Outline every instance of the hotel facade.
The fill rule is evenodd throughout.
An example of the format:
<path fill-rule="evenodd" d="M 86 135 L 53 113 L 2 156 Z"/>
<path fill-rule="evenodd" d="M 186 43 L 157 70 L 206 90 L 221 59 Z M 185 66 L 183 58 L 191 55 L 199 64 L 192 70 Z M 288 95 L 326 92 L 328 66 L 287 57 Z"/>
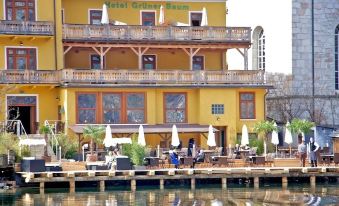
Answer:
<path fill-rule="evenodd" d="M 194 138 L 198 145 L 206 147 L 208 125 L 212 125 L 216 130 L 216 138 L 217 146 L 227 147 L 234 145 L 244 123 L 252 133 L 253 124 L 265 118 L 265 97 L 268 86 L 265 82 L 264 70 L 247 70 L 247 51 L 251 45 L 251 27 L 227 27 L 226 20 L 227 9 L 225 0 L 149 1 L 136 1 L 122 0 L 118 1 L 88 0 L 2 0 L 0 7 L 0 50 L 1 86 L 3 90 L 1 106 L 3 111 L 2 121 L 6 121 L 14 117 L 20 121 L 27 134 L 36 134 L 38 125 L 58 123 L 70 137 L 79 137 L 84 144 L 87 140 L 82 138 L 82 127 L 88 124 L 96 124 L 111 125 L 113 135 L 117 137 L 130 136 L 137 131 L 139 125 L 144 124 L 147 145 L 166 147 L 170 146 L 171 128 L 173 124 L 177 125 L 183 146 L 187 146 L 189 138 Z M 229 68 L 227 61 L 228 50 L 237 50 L 243 57 L 244 63 L 243 68 Z M 101 24 L 104 3 L 107 7 L 109 24 Z M 202 26 L 204 7 L 207 12 L 208 25 Z M 164 20 L 158 19 L 163 14 Z"/>

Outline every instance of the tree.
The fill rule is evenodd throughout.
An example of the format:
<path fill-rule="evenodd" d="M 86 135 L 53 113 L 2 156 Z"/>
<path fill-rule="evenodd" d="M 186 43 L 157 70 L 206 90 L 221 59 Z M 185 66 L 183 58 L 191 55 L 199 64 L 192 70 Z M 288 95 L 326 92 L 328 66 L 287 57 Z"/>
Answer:
<path fill-rule="evenodd" d="M 122 146 L 122 150 L 123 154 L 129 157 L 134 165 L 142 165 L 143 163 L 146 152 L 146 147 L 139 144 L 138 143 L 137 139 L 137 135 L 134 134 L 132 137 L 132 144 L 125 144 Z"/>
<path fill-rule="evenodd" d="M 309 120 L 295 118 L 295 119 L 292 120 L 289 127 L 290 131 L 294 134 L 297 134 L 300 138 L 301 133 L 307 133 L 311 131 L 311 128 L 315 126 L 315 123 L 313 122 L 307 121 Z"/>
<path fill-rule="evenodd" d="M 262 121 L 257 123 L 256 123 L 254 127 L 254 131 L 256 131 L 259 135 L 264 137 L 264 144 L 265 144 L 267 148 L 267 146 L 266 142 L 268 141 L 268 134 L 274 131 L 277 131 L 277 129 L 276 125 L 274 121 Z"/>
<path fill-rule="evenodd" d="M 96 161 L 97 157 L 98 156 L 94 155 L 93 146 L 94 148 L 94 142 L 99 143 L 100 141 L 101 143 L 105 133 L 105 128 L 101 126 L 97 126 L 89 125 L 85 127 L 84 126 L 83 133 L 84 137 L 86 137 L 90 138 L 90 155 L 88 159 L 88 161 Z"/>

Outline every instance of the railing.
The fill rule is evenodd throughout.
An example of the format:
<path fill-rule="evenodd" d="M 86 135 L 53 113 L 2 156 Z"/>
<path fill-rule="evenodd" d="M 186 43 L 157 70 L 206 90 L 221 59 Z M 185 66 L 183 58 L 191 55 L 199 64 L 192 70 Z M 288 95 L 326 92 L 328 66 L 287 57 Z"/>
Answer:
<path fill-rule="evenodd" d="M 0 75 L 0 83 L 58 83 L 60 80 L 59 76 L 59 72 L 58 72 L 54 70 L 1 70 Z"/>
<path fill-rule="evenodd" d="M 58 151 L 60 151 L 59 147 L 59 143 L 57 138 L 56 135 L 57 131 L 56 133 L 57 124 L 58 120 L 49 120 L 55 122 L 52 124 L 47 120 L 45 120 L 44 125 L 48 127 L 50 131 L 51 137 L 52 137 L 51 142 L 52 151 L 53 153 L 55 148 L 55 154 L 57 158 L 59 158 L 60 161 L 61 159 L 61 152 L 59 155 Z M 48 143 L 49 142 L 45 143 L 48 144 Z"/>
<path fill-rule="evenodd" d="M 265 74 L 263 70 L 238 70 L 216 71 L 199 71 L 177 70 L 166 71 L 160 70 L 151 71 L 147 70 L 106 70 L 72 69 L 57 70 L 59 71 L 53 70 L 49 71 L 45 70 L 42 71 L 38 70 L 17 71 L 19 70 L 5 70 L 1 71 L 1 76 L 0 83 L 4 84 L 7 83 L 53 83 L 57 84 L 70 83 L 108 83 L 131 84 L 142 84 L 146 83 L 167 84 L 265 84 Z"/>
<path fill-rule="evenodd" d="M 54 26 L 53 22 L 35 21 L 15 21 L 1 20 L 0 23 L 0 34 L 18 34 L 23 35 L 21 34 L 32 35 L 46 35 L 50 36 L 54 35 Z"/>
<path fill-rule="evenodd" d="M 201 27 L 179 26 L 136 26 L 114 25 L 85 25 L 65 24 L 63 27 L 63 38 L 73 40 L 77 39 L 80 40 L 102 40 L 106 41 L 115 40 L 134 40 L 173 41 L 197 40 L 204 41 L 227 42 L 234 42 L 251 43 L 251 27 Z"/>
<path fill-rule="evenodd" d="M 8 132 L 12 132 L 17 135 L 19 139 L 25 138 L 28 139 L 28 136 L 22 123 L 21 120 L 5 120 L 5 122 L 2 122 L 2 130 Z"/>

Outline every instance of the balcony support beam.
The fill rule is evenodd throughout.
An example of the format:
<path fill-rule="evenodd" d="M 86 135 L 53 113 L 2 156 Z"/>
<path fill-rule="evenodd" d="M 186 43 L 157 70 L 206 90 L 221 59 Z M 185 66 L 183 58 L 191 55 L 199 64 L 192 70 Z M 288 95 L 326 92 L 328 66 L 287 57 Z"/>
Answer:
<path fill-rule="evenodd" d="M 68 46 L 68 47 L 66 50 L 65 49 L 63 54 L 65 55 L 71 50 L 73 46 Z"/>
<path fill-rule="evenodd" d="M 195 56 L 200 50 L 200 48 L 195 49 L 193 48 L 189 48 L 189 51 L 188 51 L 184 48 L 182 48 L 185 53 L 189 56 L 190 66 L 190 70 L 193 70 L 193 56 Z"/>
<path fill-rule="evenodd" d="M 246 48 L 245 47 L 243 52 L 238 48 L 236 48 L 239 53 L 243 56 L 244 60 L 244 70 L 248 70 L 248 49 Z"/>
<path fill-rule="evenodd" d="M 137 49 L 132 47 L 130 47 L 133 52 L 138 56 L 138 68 L 139 70 L 143 69 L 142 66 L 142 55 L 144 55 L 149 48 L 150 47 L 147 47 L 143 49 L 141 47 L 137 47 Z"/>
<path fill-rule="evenodd" d="M 99 56 L 100 54 L 100 69 L 104 69 L 104 57 L 107 53 L 112 47 L 108 46 L 110 47 L 107 47 L 104 51 L 104 47 L 102 46 L 98 48 L 100 48 L 100 52 L 97 48 L 93 46 L 91 47 Z"/>

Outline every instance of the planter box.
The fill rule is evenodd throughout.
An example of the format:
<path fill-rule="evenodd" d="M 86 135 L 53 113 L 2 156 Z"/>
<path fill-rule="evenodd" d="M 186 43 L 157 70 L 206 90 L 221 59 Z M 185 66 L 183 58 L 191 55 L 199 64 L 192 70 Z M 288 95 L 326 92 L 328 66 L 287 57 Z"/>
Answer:
<path fill-rule="evenodd" d="M 134 170 L 146 170 L 146 166 L 135 166 L 137 165 L 133 166 Z"/>
<path fill-rule="evenodd" d="M 116 160 L 117 161 L 116 164 L 116 170 L 131 170 L 132 168 L 131 161 L 130 163 L 130 158 L 126 157 L 117 157 Z"/>
<path fill-rule="evenodd" d="M 295 158 L 275 158 L 273 161 L 275 167 L 299 167 L 300 165 L 300 160 Z"/>
<path fill-rule="evenodd" d="M 44 172 L 46 171 L 45 164 L 45 160 L 39 159 L 37 160 L 22 160 L 21 163 L 21 171 L 24 172 Z"/>

